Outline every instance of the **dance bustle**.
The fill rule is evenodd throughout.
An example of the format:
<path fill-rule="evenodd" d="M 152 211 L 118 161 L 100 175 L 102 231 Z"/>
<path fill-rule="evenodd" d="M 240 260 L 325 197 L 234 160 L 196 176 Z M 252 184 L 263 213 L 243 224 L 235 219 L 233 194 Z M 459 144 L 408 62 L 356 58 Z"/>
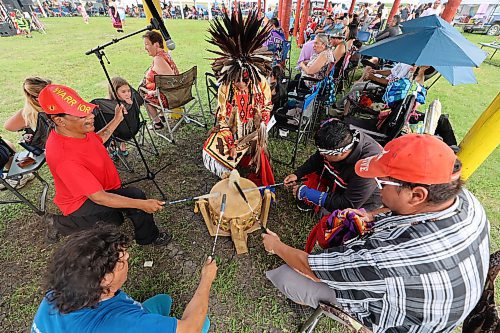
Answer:
<path fill-rule="evenodd" d="M 272 26 L 269 24 L 261 28 L 263 18 L 259 20 L 257 11 L 250 11 L 248 17 L 244 20 L 241 9 L 238 5 L 238 13 L 232 13 L 230 18 L 226 12 L 222 18 L 211 21 L 208 31 L 212 37 L 206 40 L 212 44 L 219 47 L 221 50 L 209 50 L 209 52 L 216 54 L 218 58 L 213 59 L 212 68 L 220 83 L 227 85 L 232 82 L 239 82 L 247 72 L 251 81 L 255 84 L 265 77 L 271 72 L 272 53 L 262 46 L 269 36 Z"/>

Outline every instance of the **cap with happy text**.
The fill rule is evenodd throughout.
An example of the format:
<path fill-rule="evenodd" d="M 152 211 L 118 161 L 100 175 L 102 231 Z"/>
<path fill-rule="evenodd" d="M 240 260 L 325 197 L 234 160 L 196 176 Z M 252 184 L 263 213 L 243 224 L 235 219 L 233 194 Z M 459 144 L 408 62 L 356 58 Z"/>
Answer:
<path fill-rule="evenodd" d="M 98 105 L 86 102 L 81 98 L 75 90 L 63 85 L 49 84 L 41 91 L 38 97 L 38 101 L 43 110 L 49 115 L 62 114 L 66 114 L 81 117 L 88 116 L 94 109 Z"/>
<path fill-rule="evenodd" d="M 460 177 L 460 171 L 454 173 L 453 171 L 457 158 L 452 149 L 441 140 L 434 136 L 423 134 L 408 134 L 393 140 L 386 144 L 383 150 L 380 154 L 367 158 L 358 161 L 355 166 L 355 171 L 359 176 L 364 178 L 389 177 L 406 182 L 429 185 L 450 183 Z"/>

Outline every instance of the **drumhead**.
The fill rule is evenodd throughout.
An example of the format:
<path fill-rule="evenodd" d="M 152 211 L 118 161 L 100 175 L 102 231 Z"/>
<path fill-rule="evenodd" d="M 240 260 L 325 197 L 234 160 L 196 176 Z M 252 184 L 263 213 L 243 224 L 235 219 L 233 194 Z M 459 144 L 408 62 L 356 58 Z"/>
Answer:
<path fill-rule="evenodd" d="M 227 196 L 224 216 L 228 219 L 236 218 L 251 215 L 250 209 L 234 186 L 229 187 L 229 183 L 228 179 L 224 179 L 215 184 L 210 193 L 220 193 L 220 195 L 215 197 L 209 198 L 209 204 L 211 208 L 216 214 L 220 214 L 220 207 L 222 199 L 222 194 L 226 194 Z M 262 199 L 259 190 L 253 190 L 255 191 L 244 192 L 252 208 L 256 213 L 260 212 L 260 208 Z M 243 190 L 256 187 L 255 183 L 245 178 L 240 178 L 240 185 Z"/>

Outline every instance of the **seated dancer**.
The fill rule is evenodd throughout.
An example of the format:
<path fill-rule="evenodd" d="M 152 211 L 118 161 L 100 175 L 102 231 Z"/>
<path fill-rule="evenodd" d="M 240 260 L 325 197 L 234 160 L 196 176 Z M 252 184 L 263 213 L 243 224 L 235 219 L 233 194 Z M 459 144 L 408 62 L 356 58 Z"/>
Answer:
<path fill-rule="evenodd" d="M 271 60 L 268 52 L 262 53 L 261 45 L 268 38 L 271 26 L 267 25 L 259 30 L 262 19 L 258 19 L 257 13 L 252 11 L 246 19 L 242 19 L 242 11 L 238 8 L 238 14 L 233 13 L 230 19 L 225 13 L 224 20 L 214 20 L 209 30 L 211 37 L 211 43 L 220 47 L 222 51 L 210 51 L 223 56 L 214 60 L 212 67 L 219 81 L 217 114 L 216 115 L 217 124 L 205 143 L 203 150 L 203 160 L 206 167 L 219 177 L 237 167 L 251 167 L 251 174 L 247 177 L 258 183 L 267 185 L 275 183 L 270 167 L 267 146 L 267 125 L 272 107 L 270 87 L 265 77 L 271 70 Z M 249 35 L 246 31 L 255 31 L 255 35 Z"/>
<path fill-rule="evenodd" d="M 145 48 L 149 56 L 153 57 L 153 63 L 146 73 L 144 78 L 140 86 L 139 91 L 142 95 L 143 98 L 151 104 L 160 105 L 160 101 L 156 95 L 155 75 L 179 75 L 179 70 L 168 52 L 164 50 L 164 44 L 162 36 L 157 31 L 148 31 L 143 35 Z M 160 130 L 165 127 L 162 123 L 166 121 L 165 116 L 156 108 L 149 104 L 146 104 L 147 111 L 154 123 L 154 129 Z M 166 95 L 160 94 L 161 103 L 164 108 L 168 108 L 168 102 L 165 96 Z"/>
<path fill-rule="evenodd" d="M 365 133 L 349 130 L 349 125 L 332 118 L 321 125 L 315 136 L 315 142 L 318 149 L 307 161 L 292 174 L 287 176 L 284 180 L 285 186 L 293 188 L 294 194 L 299 201 L 297 206 L 301 210 L 306 211 L 314 209 L 318 211 L 322 208 L 329 212 L 337 209 L 354 208 L 364 208 L 370 211 L 381 206 L 380 195 L 374 180 L 360 177 L 355 173 L 354 166 L 358 160 L 376 155 L 382 150 L 379 144 Z M 296 182 L 303 177 L 308 178 L 300 187 Z"/>
<path fill-rule="evenodd" d="M 80 232 L 71 236 L 54 254 L 47 273 L 47 292 L 40 305 L 33 321 L 31 332 L 56 333 L 74 332 L 85 333 L 151 332 L 174 333 L 207 333 L 211 324 L 207 317 L 210 288 L 216 276 L 217 266 L 215 261 L 209 256 L 201 271 L 201 278 L 197 289 L 184 311 L 181 319 L 173 318 L 170 313 L 173 300 L 168 294 L 158 294 L 140 303 L 134 300 L 121 289 L 127 278 L 129 267 L 128 260 L 130 256 L 127 250 L 129 242 L 126 236 L 111 226 L 101 227 Z"/>
<path fill-rule="evenodd" d="M 166 245 L 173 237 L 165 232 L 160 232 L 155 224 L 152 213 L 162 209 L 164 202 L 153 199 L 147 199 L 143 191 L 133 187 L 122 187 L 118 172 L 104 145 L 123 118 L 124 107 L 118 104 L 115 109 L 115 117 L 98 133 L 94 132 L 94 105 L 86 102 L 72 89 L 61 85 L 50 84 L 41 91 L 38 99 L 41 106 L 55 126 L 50 133 L 46 146 L 46 160 L 53 177 L 56 192 L 54 201 L 64 215 L 45 214 L 44 219 L 48 226 L 47 241 L 54 241 L 57 237 L 55 229 L 65 235 L 84 229 L 95 227 L 97 223 L 101 222 L 119 225 L 123 223 L 123 213 L 129 217 L 134 225 L 136 243 L 142 244 Z"/>
<path fill-rule="evenodd" d="M 275 233 L 270 231 L 262 236 L 266 250 L 281 257 L 287 264 L 268 272 L 267 276 L 278 289 L 294 302 L 316 308 L 321 301 L 341 306 L 343 310 L 356 317 L 364 325 L 375 332 L 450 332 L 463 322 L 479 300 L 487 277 L 489 258 L 489 224 L 484 209 L 474 195 L 462 187 L 463 183 L 460 178 L 461 164 L 451 149 L 439 139 L 429 135 L 409 134 L 390 141 L 379 155 L 356 162 L 355 170 L 358 176 L 375 179 L 380 189 L 383 203 L 392 213 L 381 216 L 355 211 L 366 221 L 375 222 L 369 234 L 323 251 L 310 254 L 283 244 Z"/>

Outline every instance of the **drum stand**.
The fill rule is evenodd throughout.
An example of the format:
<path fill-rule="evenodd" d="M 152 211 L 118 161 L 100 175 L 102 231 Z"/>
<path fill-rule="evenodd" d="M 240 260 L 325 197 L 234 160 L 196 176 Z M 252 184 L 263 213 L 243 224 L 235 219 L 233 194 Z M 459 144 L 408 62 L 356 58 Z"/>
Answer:
<path fill-rule="evenodd" d="M 105 44 L 99 46 L 86 52 L 85 55 L 95 54 L 97 57 L 106 77 L 110 87 L 111 87 L 115 100 L 118 101 L 118 105 L 122 105 L 121 101 L 117 98 L 117 94 L 114 87 L 113 88 L 112 82 L 104 62 L 103 58 L 105 58 L 109 65 L 110 63 L 104 52 L 104 48 L 110 45 L 117 43 L 122 40 L 149 30 L 153 30 L 153 25 L 149 25 L 145 28 L 140 30 L 126 35 L 120 38 L 113 39 L 112 41 Z M 142 177 L 123 183 L 123 185 L 127 185 L 141 181 L 145 180 L 149 180 L 154 184 L 161 196 L 163 200 L 166 200 L 166 196 L 162 190 L 159 186 L 155 179 L 157 174 L 161 172 L 171 164 L 166 164 L 157 171 L 153 172 L 149 166 L 145 158 L 139 143 L 134 135 L 132 138 L 132 140 L 137 149 L 141 159 L 146 171 L 146 175 Z M 131 127 L 126 118 L 122 119 L 124 120 L 129 130 L 131 130 Z"/>

